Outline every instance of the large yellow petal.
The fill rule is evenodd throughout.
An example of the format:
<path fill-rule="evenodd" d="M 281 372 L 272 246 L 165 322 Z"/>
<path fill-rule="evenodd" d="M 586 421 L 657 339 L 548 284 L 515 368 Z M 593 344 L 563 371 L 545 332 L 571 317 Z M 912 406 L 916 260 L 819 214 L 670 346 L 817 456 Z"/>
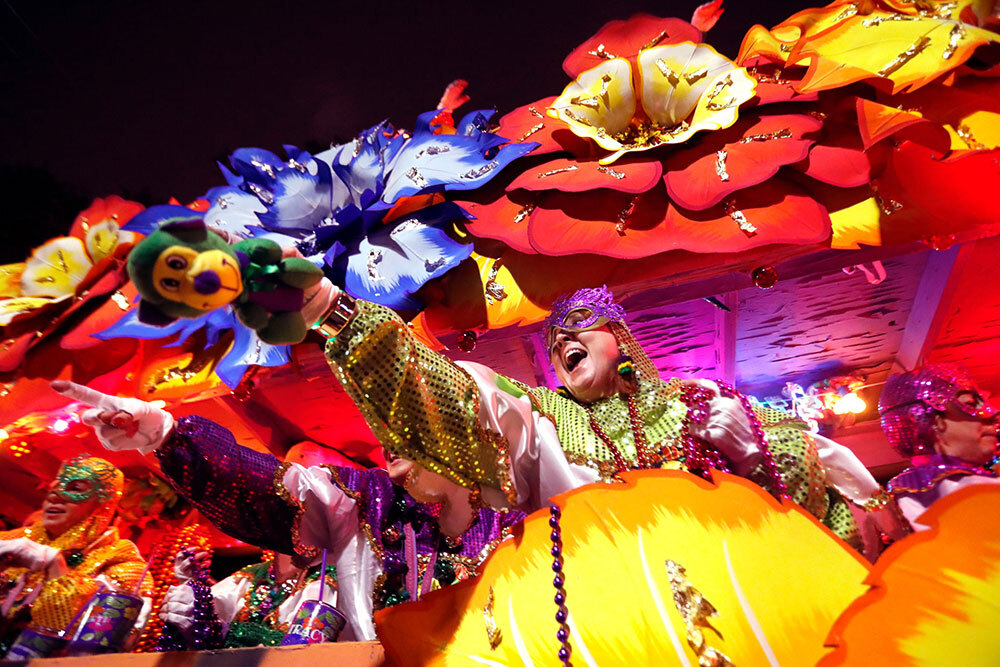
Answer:
<path fill-rule="evenodd" d="M 659 470 L 624 473 L 625 484 L 592 484 L 560 497 L 566 597 L 574 664 L 696 665 L 700 662 L 688 638 L 683 606 L 674 602 L 677 585 L 668 575 L 668 560 L 686 569 L 680 586 L 695 588 L 718 612 L 702 630 L 708 645 L 724 654 L 736 665 L 812 665 L 825 654 L 824 641 L 834 618 L 863 591 L 868 568 L 861 558 L 797 505 L 781 505 L 760 488 L 741 478 L 719 473 L 714 484 L 680 471 Z M 498 547 L 478 578 L 432 593 L 419 602 L 394 607 L 376 615 L 381 640 L 398 664 L 465 665 L 558 664 L 548 516 L 544 509 L 526 518 L 521 536 Z"/>
<path fill-rule="evenodd" d="M 117 223 L 112 220 L 108 219 L 90 226 L 86 234 L 85 243 L 86 249 L 94 265 L 102 259 L 112 254 L 119 243 L 129 241 L 133 236 L 131 232 L 122 232 Z"/>
<path fill-rule="evenodd" d="M 27 296 L 63 296 L 75 294 L 76 286 L 83 280 L 93 264 L 88 257 L 82 240 L 75 237 L 58 237 L 37 248 L 27 262 L 21 281 L 22 293 Z"/>
<path fill-rule="evenodd" d="M 29 312 L 48 304 L 58 302 L 69 298 L 69 296 L 64 296 L 55 298 L 41 297 L 17 297 L 9 299 L 0 300 L 0 326 L 5 326 L 11 322 L 16 316 Z"/>
<path fill-rule="evenodd" d="M 715 77 L 699 100 L 690 121 L 690 133 L 728 128 L 737 120 L 740 105 L 753 97 L 757 82 L 744 68 L 735 68 L 724 72 Z"/>
<path fill-rule="evenodd" d="M 478 265 L 485 296 L 488 326 L 491 330 L 517 324 L 527 324 L 540 321 L 548 315 L 548 310 L 539 306 L 528 299 L 507 267 L 503 265 L 503 258 L 495 259 L 474 253 L 472 257 Z"/>
<path fill-rule="evenodd" d="M 616 58 L 580 74 L 553 103 L 546 113 L 565 122 L 571 131 L 578 136 L 592 139 L 603 148 L 617 151 L 621 145 L 614 137 L 627 129 L 635 113 L 636 107 L 635 93 L 632 87 L 631 66 L 626 59 Z"/>
<path fill-rule="evenodd" d="M 0 298 L 7 298 L 19 296 L 21 293 L 20 283 L 22 274 L 25 268 L 25 263 L 19 263 L 9 264 L 0 266 Z"/>
<path fill-rule="evenodd" d="M 714 80 L 720 75 L 736 68 L 734 63 L 708 45 L 684 42 L 647 49 L 640 53 L 638 61 L 641 81 L 641 104 L 649 118 L 656 123 L 669 127 L 686 120 Z"/>
<path fill-rule="evenodd" d="M 908 15 L 882 10 L 876 10 L 864 16 L 856 15 L 841 22 L 834 28 L 799 41 L 789 59 L 811 59 L 810 68 L 798 88 L 799 92 L 813 92 L 835 88 L 866 79 L 885 79 L 892 83 L 892 92 L 917 89 L 965 62 L 976 48 L 1000 39 L 995 33 L 960 22 L 923 16 Z"/>
<path fill-rule="evenodd" d="M 877 201 L 872 197 L 840 210 L 830 212 L 832 227 L 831 247 L 835 249 L 858 249 L 861 244 L 872 246 L 878 246 L 882 244 L 880 222 L 882 214 Z"/>

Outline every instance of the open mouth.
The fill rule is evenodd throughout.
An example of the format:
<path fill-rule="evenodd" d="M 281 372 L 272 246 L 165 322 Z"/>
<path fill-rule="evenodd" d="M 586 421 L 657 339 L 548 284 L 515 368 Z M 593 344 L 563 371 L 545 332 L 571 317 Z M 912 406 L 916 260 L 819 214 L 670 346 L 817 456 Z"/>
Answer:
<path fill-rule="evenodd" d="M 48 517 L 62 516 L 66 514 L 65 508 L 51 507 L 45 510 L 43 514 Z"/>
<path fill-rule="evenodd" d="M 588 355 L 587 351 L 584 348 L 574 347 L 567 350 L 564 354 L 564 364 L 569 372 L 572 372 Z"/>

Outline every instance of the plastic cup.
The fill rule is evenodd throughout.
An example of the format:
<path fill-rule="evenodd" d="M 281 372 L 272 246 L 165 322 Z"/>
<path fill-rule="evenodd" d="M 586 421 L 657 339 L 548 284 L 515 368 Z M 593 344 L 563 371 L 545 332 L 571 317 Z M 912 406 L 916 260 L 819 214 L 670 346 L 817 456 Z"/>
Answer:
<path fill-rule="evenodd" d="M 92 597 L 68 647 L 68 655 L 75 656 L 120 652 L 136 622 L 143 605 L 143 599 L 135 595 L 119 592 L 99 592 Z"/>
<path fill-rule="evenodd" d="M 65 647 L 67 642 L 64 638 L 38 632 L 26 627 L 19 635 L 3 659 L 10 661 L 25 661 L 49 656 Z"/>
<path fill-rule="evenodd" d="M 281 645 L 295 645 L 331 642 L 336 642 L 347 621 L 345 616 L 330 604 L 315 600 L 305 600 L 300 606 L 295 615 Z"/>

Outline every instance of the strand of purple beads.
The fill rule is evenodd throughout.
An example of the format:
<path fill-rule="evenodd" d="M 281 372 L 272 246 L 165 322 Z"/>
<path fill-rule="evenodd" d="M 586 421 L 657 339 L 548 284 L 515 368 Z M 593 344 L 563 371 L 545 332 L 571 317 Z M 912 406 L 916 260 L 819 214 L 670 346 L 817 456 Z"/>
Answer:
<path fill-rule="evenodd" d="M 566 606 L 566 592 L 564 586 L 565 581 L 563 569 L 562 544 L 560 523 L 561 511 L 559 507 L 553 504 L 550 508 L 550 515 L 549 524 L 552 529 L 550 539 L 553 545 L 550 552 L 553 558 L 552 570 L 555 574 L 553 581 L 553 585 L 556 590 L 554 601 L 558 607 L 555 617 L 560 626 L 556 636 L 561 646 L 557 656 L 563 664 L 569 666 L 570 662 L 571 649 L 569 641 L 568 610 Z"/>

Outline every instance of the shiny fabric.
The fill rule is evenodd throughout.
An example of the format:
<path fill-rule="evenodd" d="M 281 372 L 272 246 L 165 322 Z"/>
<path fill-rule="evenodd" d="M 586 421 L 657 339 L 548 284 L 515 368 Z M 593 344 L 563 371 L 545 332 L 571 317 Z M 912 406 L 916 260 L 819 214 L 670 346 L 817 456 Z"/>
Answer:
<path fill-rule="evenodd" d="M 189 416 L 178 419 L 172 435 L 156 452 L 163 473 L 174 487 L 209 520 L 225 533 L 247 543 L 288 554 L 294 554 L 292 532 L 297 510 L 274 493 L 273 479 L 280 462 L 274 457 L 238 445 L 230 431 L 203 417 Z"/>
<path fill-rule="evenodd" d="M 928 528 L 917 521 L 920 515 L 937 500 L 966 486 L 973 484 L 1000 484 L 997 473 L 968 463 L 958 458 L 936 453 L 930 455 L 914 457 L 911 462 L 913 465 L 891 479 L 887 485 L 889 491 L 896 499 L 905 517 L 916 531 Z"/>
<path fill-rule="evenodd" d="M 979 391 L 975 382 L 963 368 L 952 364 L 929 365 L 910 372 L 889 376 L 879 401 L 883 429 L 889 442 L 898 452 L 907 457 L 934 453 L 935 434 L 933 429 L 935 413 L 944 412 L 950 405 L 971 416 L 986 419 L 998 414 L 996 407 L 984 402 L 981 408 L 976 409 L 955 400 L 959 393 L 969 392 L 979 396 Z"/>

